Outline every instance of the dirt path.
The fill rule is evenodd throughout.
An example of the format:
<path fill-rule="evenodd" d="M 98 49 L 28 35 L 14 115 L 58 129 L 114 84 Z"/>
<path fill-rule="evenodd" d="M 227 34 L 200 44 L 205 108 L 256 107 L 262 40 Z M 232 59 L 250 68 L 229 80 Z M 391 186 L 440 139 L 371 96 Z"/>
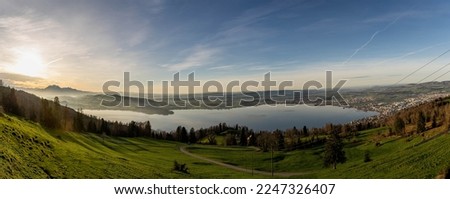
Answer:
<path fill-rule="evenodd" d="M 224 167 L 243 172 L 250 173 L 265 175 L 271 176 L 272 174 L 271 172 L 261 171 L 248 169 L 228 164 L 215 160 L 191 153 L 187 150 L 185 146 L 182 146 L 178 149 L 183 153 L 194 158 L 205 161 Z M 285 177 L 299 176 L 302 175 L 310 174 L 310 172 L 274 172 L 274 176 Z"/>

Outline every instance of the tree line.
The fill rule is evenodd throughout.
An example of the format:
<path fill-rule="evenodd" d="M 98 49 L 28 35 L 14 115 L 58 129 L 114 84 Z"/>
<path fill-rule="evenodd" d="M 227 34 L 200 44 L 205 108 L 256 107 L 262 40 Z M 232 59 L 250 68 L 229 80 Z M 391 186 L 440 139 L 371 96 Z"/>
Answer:
<path fill-rule="evenodd" d="M 53 101 L 41 98 L 34 95 L 7 87 L 0 87 L 1 104 L 5 112 L 36 122 L 47 128 L 79 132 L 87 132 L 109 136 L 130 137 L 146 137 L 163 140 L 175 141 L 190 144 L 194 143 L 217 145 L 217 136 L 224 136 L 223 144 L 227 146 L 254 146 L 259 148 L 263 151 L 277 150 L 278 151 L 288 151 L 308 148 L 323 145 L 325 144 L 325 149 L 335 149 L 338 151 L 330 151 L 330 155 L 325 156 L 329 161 L 329 165 L 336 166 L 336 163 L 342 162 L 344 156 L 342 148 L 342 138 L 349 138 L 357 136 L 359 131 L 379 126 L 379 123 L 369 121 L 345 124 L 341 125 L 327 124 L 321 128 L 308 128 L 304 126 L 301 128 L 294 127 L 286 130 L 264 131 L 257 132 L 245 126 L 222 123 L 205 128 L 196 129 L 179 126 L 173 131 L 153 130 L 150 121 L 125 123 L 114 121 L 107 121 L 101 118 L 84 114 L 82 109 L 75 110 L 62 105 L 58 97 L 54 97 Z"/>

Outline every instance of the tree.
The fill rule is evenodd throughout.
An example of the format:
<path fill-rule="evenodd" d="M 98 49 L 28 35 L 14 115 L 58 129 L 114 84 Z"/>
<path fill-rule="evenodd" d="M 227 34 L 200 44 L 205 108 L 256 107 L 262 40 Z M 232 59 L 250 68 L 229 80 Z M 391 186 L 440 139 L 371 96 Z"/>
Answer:
<path fill-rule="evenodd" d="M 396 134 L 400 134 L 404 133 L 405 129 L 405 123 L 401 118 L 397 116 L 394 122 L 394 129 L 393 129 Z"/>
<path fill-rule="evenodd" d="M 364 158 L 364 162 L 366 163 L 372 161 L 371 157 L 370 156 L 370 152 L 369 151 L 365 151 Z"/>
<path fill-rule="evenodd" d="M 250 136 L 247 138 L 247 146 L 256 146 L 257 144 L 256 136 L 254 132 L 251 130 Z"/>
<path fill-rule="evenodd" d="M 240 136 L 239 141 L 239 145 L 242 146 L 247 146 L 247 137 L 245 132 L 245 128 L 242 128 L 241 132 L 239 138 Z"/>
<path fill-rule="evenodd" d="M 226 146 L 230 146 L 237 145 L 237 141 L 236 140 L 235 135 L 229 133 L 229 135 L 228 133 L 225 137 L 225 144 Z"/>
<path fill-rule="evenodd" d="M 326 142 L 325 147 L 324 161 L 324 165 L 328 167 L 328 166 L 332 165 L 335 170 L 337 165 L 339 163 L 345 163 L 347 159 L 345 155 L 344 146 L 344 145 L 340 137 L 337 133 L 332 133 Z"/>
<path fill-rule="evenodd" d="M 417 128 L 417 133 L 421 133 L 425 131 L 426 129 L 426 119 L 424 114 L 421 110 L 418 115 Z"/>
<path fill-rule="evenodd" d="M 151 137 L 152 133 L 152 128 L 150 122 L 151 121 L 147 121 L 144 126 L 144 136 Z"/>
<path fill-rule="evenodd" d="M 189 143 L 193 144 L 197 143 L 197 139 L 194 128 L 191 128 L 189 134 Z"/>
<path fill-rule="evenodd" d="M 207 136 L 208 143 L 207 144 L 211 145 L 215 145 L 217 144 L 216 137 L 214 133 L 209 133 Z"/>
<path fill-rule="evenodd" d="M 188 143 L 189 139 L 187 131 L 185 127 L 182 127 L 181 130 L 180 134 L 181 136 L 179 141 L 184 143 Z"/>
<path fill-rule="evenodd" d="M 281 131 L 277 129 L 274 133 L 275 137 L 276 135 L 277 141 L 276 140 L 277 144 L 277 149 L 280 150 L 284 150 L 285 148 L 285 139 L 283 134 L 282 131 Z"/>
<path fill-rule="evenodd" d="M 268 149 L 274 149 L 272 148 L 276 147 L 277 141 L 276 136 L 275 138 L 274 134 L 266 132 L 260 132 L 256 139 L 257 145 L 261 148 L 263 152 L 266 152 L 270 150 Z"/>
<path fill-rule="evenodd" d="M 304 136 L 304 137 L 308 137 L 309 135 L 308 130 L 306 126 L 303 126 L 303 128 L 302 132 Z"/>
<path fill-rule="evenodd" d="M 94 120 L 92 119 L 90 119 L 88 125 L 87 131 L 93 133 L 97 133 L 97 127 Z"/>
<path fill-rule="evenodd" d="M 128 136 L 137 137 L 138 135 L 138 127 L 135 121 L 131 121 L 128 126 Z"/>
<path fill-rule="evenodd" d="M 17 100 L 16 94 L 16 90 L 13 88 L 12 90 L 11 88 L 9 95 L 5 96 L 4 97 L 3 102 L 4 110 L 8 113 L 10 113 L 16 115 L 21 116 L 20 110 L 19 107 Z"/>
<path fill-rule="evenodd" d="M 60 104 L 59 96 L 58 98 L 57 95 L 54 99 L 54 102 L 56 106 L 59 106 Z"/>
<path fill-rule="evenodd" d="M 432 119 L 432 128 L 436 128 L 437 126 L 436 116 L 433 116 Z"/>
<path fill-rule="evenodd" d="M 49 101 L 45 99 L 41 99 L 41 102 L 40 123 L 44 126 L 48 128 L 56 128 L 58 127 L 58 123 L 53 110 L 51 109 Z"/>
<path fill-rule="evenodd" d="M 84 130 L 84 125 L 82 109 L 78 109 L 77 113 L 76 111 L 76 117 L 75 115 L 73 126 L 74 124 L 74 130 L 78 132 L 83 132 Z"/>
<path fill-rule="evenodd" d="M 102 134 L 111 135 L 111 133 L 108 126 L 108 124 L 103 118 L 101 119 L 100 132 Z"/>

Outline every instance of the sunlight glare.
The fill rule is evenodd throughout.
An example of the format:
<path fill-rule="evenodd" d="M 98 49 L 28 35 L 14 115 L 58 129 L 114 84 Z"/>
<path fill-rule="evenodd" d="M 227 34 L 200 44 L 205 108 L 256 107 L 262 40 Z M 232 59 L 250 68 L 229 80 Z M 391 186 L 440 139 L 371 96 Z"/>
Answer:
<path fill-rule="evenodd" d="M 20 48 L 15 50 L 16 58 L 15 63 L 9 67 L 9 71 L 11 72 L 34 77 L 45 77 L 46 71 L 46 65 L 43 60 L 38 50 L 37 50 L 33 48 Z"/>

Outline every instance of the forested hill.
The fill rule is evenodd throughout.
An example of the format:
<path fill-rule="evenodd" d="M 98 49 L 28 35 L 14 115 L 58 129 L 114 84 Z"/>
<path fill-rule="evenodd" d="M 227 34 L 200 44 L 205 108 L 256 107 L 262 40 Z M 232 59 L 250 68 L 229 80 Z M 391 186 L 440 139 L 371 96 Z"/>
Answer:
<path fill-rule="evenodd" d="M 151 131 L 150 122 L 142 123 L 131 122 L 130 124 L 123 124 L 118 122 L 106 121 L 100 118 L 83 114 L 81 109 L 79 110 L 75 110 L 61 105 L 58 97 L 55 97 L 53 101 L 38 97 L 32 94 L 12 88 L 0 86 L 0 104 L 3 108 L 4 112 L 35 122 L 39 123 L 43 126 L 50 129 L 80 132 L 87 132 L 117 136 L 131 137 L 142 136 L 149 136 Z"/>

